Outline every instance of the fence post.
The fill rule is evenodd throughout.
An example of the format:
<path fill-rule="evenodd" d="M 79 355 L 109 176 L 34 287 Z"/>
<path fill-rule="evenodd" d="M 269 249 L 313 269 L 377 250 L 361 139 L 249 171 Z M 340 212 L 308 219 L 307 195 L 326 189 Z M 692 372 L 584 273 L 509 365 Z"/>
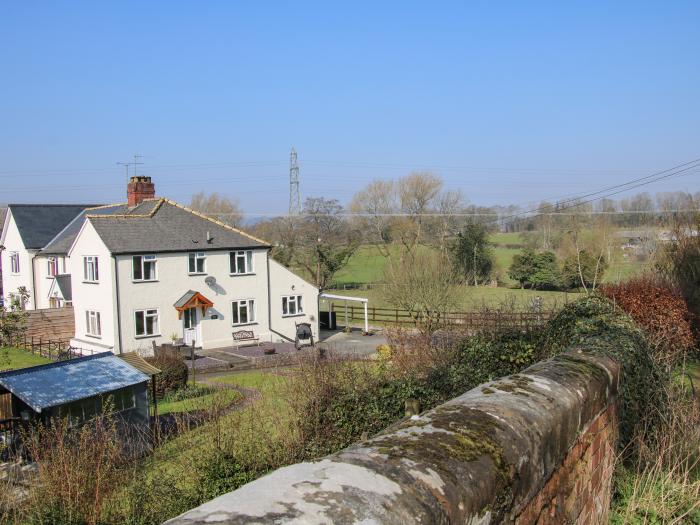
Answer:
<path fill-rule="evenodd" d="M 42 351 L 42 336 L 40 336 L 39 339 L 39 356 L 42 356 L 43 358 Z"/>

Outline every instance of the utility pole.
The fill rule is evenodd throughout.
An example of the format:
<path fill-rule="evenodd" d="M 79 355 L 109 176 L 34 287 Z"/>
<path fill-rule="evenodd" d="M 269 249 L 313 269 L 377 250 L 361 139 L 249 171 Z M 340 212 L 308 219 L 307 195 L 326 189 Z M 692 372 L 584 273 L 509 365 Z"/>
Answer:
<path fill-rule="evenodd" d="M 301 201 L 299 187 L 299 168 L 297 158 L 297 153 L 293 147 L 290 154 L 290 169 L 289 173 L 290 181 L 289 206 L 289 216 L 297 216 L 301 214 Z"/>

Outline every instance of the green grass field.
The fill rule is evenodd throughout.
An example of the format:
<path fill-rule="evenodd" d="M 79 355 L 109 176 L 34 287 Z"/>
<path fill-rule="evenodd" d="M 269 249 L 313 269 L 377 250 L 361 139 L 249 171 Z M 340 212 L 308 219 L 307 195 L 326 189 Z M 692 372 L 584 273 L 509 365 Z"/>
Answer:
<path fill-rule="evenodd" d="M 215 402 L 224 405 L 228 405 L 236 401 L 242 397 L 238 391 L 229 389 L 222 389 L 211 393 L 196 397 L 175 401 L 162 400 L 158 404 L 158 414 L 163 415 L 173 413 L 189 412 L 194 411 L 211 408 Z"/>
<path fill-rule="evenodd" d="M 0 348 L 0 370 L 8 370 L 29 367 L 44 364 L 51 362 L 50 360 L 22 349 L 7 347 Z"/>

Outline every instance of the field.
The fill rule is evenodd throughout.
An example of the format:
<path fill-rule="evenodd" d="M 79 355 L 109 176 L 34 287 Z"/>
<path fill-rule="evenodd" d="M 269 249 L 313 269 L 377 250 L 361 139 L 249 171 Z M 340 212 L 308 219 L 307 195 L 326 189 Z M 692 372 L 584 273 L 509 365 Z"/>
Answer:
<path fill-rule="evenodd" d="M 44 364 L 51 362 L 50 360 L 21 349 L 9 347 L 0 348 L 0 370 L 6 370 L 24 368 Z"/>
<path fill-rule="evenodd" d="M 370 245 L 362 245 L 351 258 L 346 266 L 337 273 L 333 280 L 333 287 L 337 290 L 356 288 L 360 285 L 382 282 L 387 259 L 382 255 L 378 247 Z M 515 255 L 521 252 L 524 245 L 524 241 L 518 232 L 493 233 L 490 238 L 495 260 L 494 276 L 507 287 L 517 288 L 516 283 L 508 277 L 507 273 Z M 620 255 L 616 255 L 604 276 L 603 282 L 617 282 L 627 278 L 644 268 L 643 264 L 636 262 L 624 260 Z M 504 295 L 501 288 L 495 289 L 480 289 L 471 291 L 461 300 L 463 304 L 470 304 L 486 302 L 490 304 L 501 300 Z M 518 296 L 522 295 L 526 303 L 535 295 L 563 300 L 567 297 L 563 293 L 551 292 L 538 292 L 531 294 L 518 290 L 510 290 Z M 399 246 L 390 246 L 391 253 L 398 255 L 401 249 Z M 429 251 L 433 248 L 421 246 L 421 250 Z"/>

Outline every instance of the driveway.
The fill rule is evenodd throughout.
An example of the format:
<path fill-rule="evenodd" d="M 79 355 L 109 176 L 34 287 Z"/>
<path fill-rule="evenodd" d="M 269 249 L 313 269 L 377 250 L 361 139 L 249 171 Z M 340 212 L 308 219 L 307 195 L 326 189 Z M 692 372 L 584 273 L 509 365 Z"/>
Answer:
<path fill-rule="evenodd" d="M 319 346 L 327 349 L 332 353 L 345 357 L 362 357 L 376 353 L 377 346 L 388 343 L 382 331 L 375 331 L 373 335 L 363 335 L 362 330 L 358 328 L 354 328 L 349 334 L 342 331 L 333 331 L 321 330 L 320 336 L 321 340 Z"/>

